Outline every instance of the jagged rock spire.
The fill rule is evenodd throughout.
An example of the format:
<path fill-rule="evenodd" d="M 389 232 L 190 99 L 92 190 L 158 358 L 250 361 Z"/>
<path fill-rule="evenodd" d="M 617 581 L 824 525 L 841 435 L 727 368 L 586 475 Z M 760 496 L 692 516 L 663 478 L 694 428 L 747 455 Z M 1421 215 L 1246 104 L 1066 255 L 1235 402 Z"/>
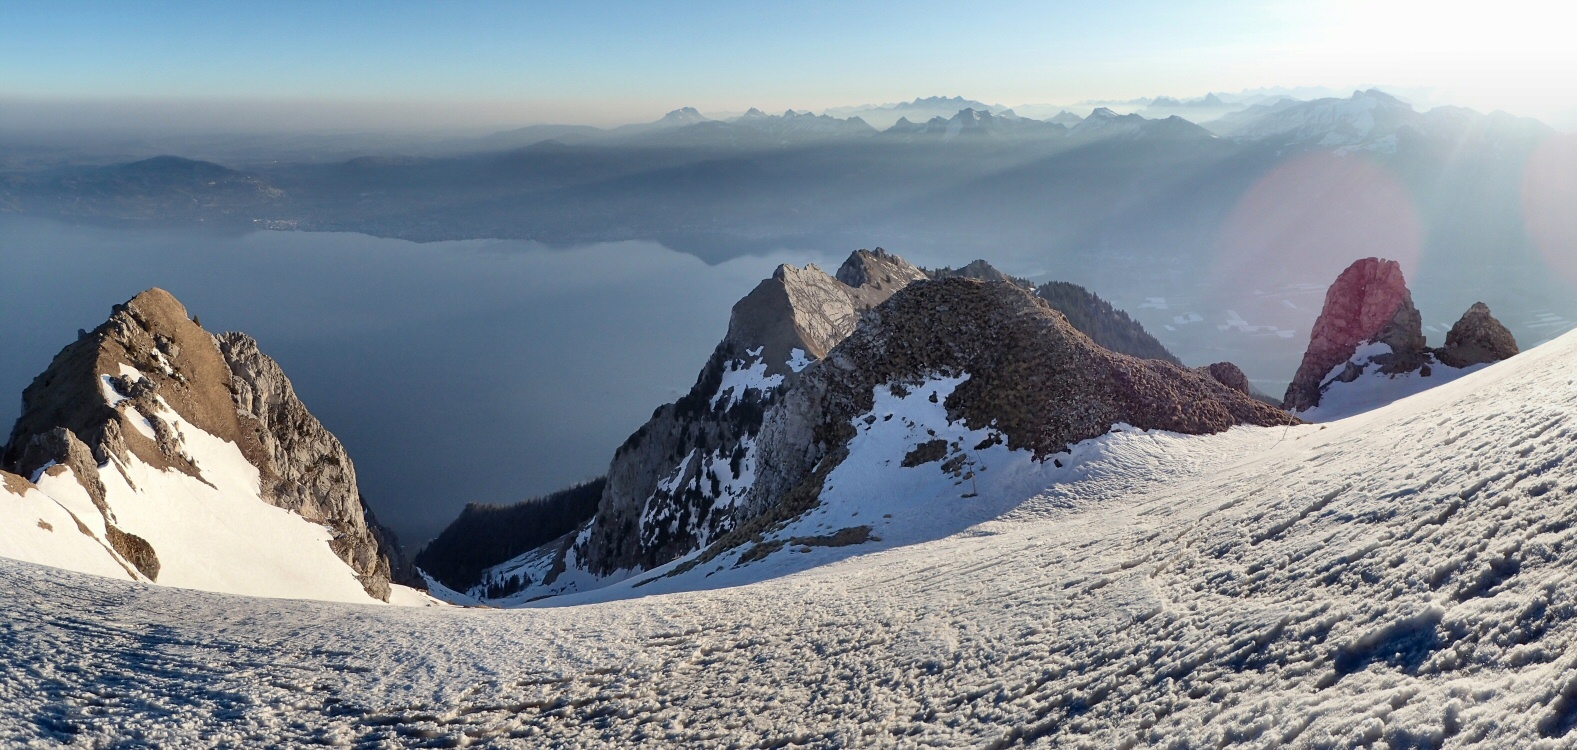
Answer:
<path fill-rule="evenodd" d="M 1426 350 L 1420 314 L 1414 305 L 1400 266 L 1396 261 L 1377 258 L 1365 258 L 1355 262 L 1342 272 L 1328 290 L 1323 308 L 1311 332 L 1310 342 L 1301 364 L 1286 393 L 1284 404 L 1288 410 L 1300 411 L 1319 404 L 1321 386 L 1333 369 L 1349 360 L 1361 344 L 1368 342 L 1384 343 L 1390 346 L 1402 369 L 1410 367 L 1402 360 L 1421 359 Z"/>

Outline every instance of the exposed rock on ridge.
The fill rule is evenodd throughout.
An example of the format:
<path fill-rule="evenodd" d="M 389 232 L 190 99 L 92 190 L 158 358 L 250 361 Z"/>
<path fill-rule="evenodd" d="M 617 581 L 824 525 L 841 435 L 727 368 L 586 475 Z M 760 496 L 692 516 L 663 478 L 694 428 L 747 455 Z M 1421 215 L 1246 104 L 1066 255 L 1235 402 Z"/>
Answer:
<path fill-rule="evenodd" d="M 156 469 L 181 471 L 203 482 L 202 470 L 184 451 L 179 435 L 156 415 L 167 407 L 196 428 L 235 445 L 260 474 L 262 500 L 332 529 L 334 552 L 351 567 L 370 596 L 388 600 L 391 558 L 398 559 L 398 551 L 380 543 L 370 527 L 355 481 L 354 469 L 342 446 L 302 405 L 278 365 L 243 334 L 210 335 L 188 317 L 186 309 L 168 292 L 153 288 L 118 306 L 105 323 L 65 348 L 23 393 L 23 411 L 0 458 L 0 465 L 30 477 L 51 462 L 69 466 L 105 516 L 112 546 L 151 579 L 157 577 L 157 550 L 130 534 L 116 534 L 114 510 L 105 506 L 100 471 L 112 470 L 132 457 Z"/>
<path fill-rule="evenodd" d="M 959 277 L 1016 284 L 1034 293 L 1064 315 L 1073 326 L 1105 348 L 1115 352 L 1148 359 L 1158 359 L 1181 365 L 1178 359 L 1125 312 L 1114 307 L 1108 302 L 1082 286 L 1063 281 L 1050 281 L 1037 286 L 1028 280 L 1009 276 L 996 269 L 984 260 L 976 260 L 958 269 L 937 269 L 930 274 L 934 278 Z"/>
<path fill-rule="evenodd" d="M 1475 303 L 1449 331 L 1444 348 L 1427 348 L 1419 311 L 1414 306 L 1397 262 L 1368 257 L 1351 264 L 1327 291 L 1325 305 L 1311 332 L 1311 340 L 1300 367 L 1288 389 L 1284 406 L 1297 413 L 1319 405 L 1323 394 L 1335 383 L 1353 383 L 1374 364 L 1380 374 L 1394 376 L 1411 373 L 1430 378 L 1436 364 L 1458 369 L 1502 360 L 1520 352 L 1514 338 L 1482 302 Z M 1385 344 L 1390 351 L 1355 358 L 1361 345 Z"/>
<path fill-rule="evenodd" d="M 871 409 L 875 387 L 885 384 L 917 384 L 938 374 L 970 376 L 945 402 L 949 419 L 961 419 L 970 429 L 995 428 L 1010 446 L 1046 459 L 1079 441 L 1100 436 L 1117 423 L 1194 434 L 1218 432 L 1238 424 L 1274 425 L 1295 424 L 1299 420 L 1200 373 L 1165 362 L 1116 354 L 1098 346 L 1044 301 L 1013 284 L 948 277 L 911 286 L 871 312 L 857 331 L 820 362 L 808 369 L 770 413 L 760 436 L 760 449 L 774 460 L 764 462 L 741 516 L 784 519 L 800 512 L 820 494 L 822 480 L 842 458 L 854 430 L 850 421 Z"/>
<path fill-rule="evenodd" d="M 662 407 L 618 449 L 612 461 L 596 518 L 578 539 L 566 539 L 557 553 L 561 558 L 573 549 L 595 575 L 655 567 L 704 545 L 731 528 L 732 516 L 720 510 L 733 506 L 748 488 L 757 465 L 753 442 L 763 416 L 785 380 L 833 348 L 856 328 L 860 314 L 926 274 L 905 260 L 879 249 L 852 253 L 833 278 L 813 265 L 802 269 L 784 264 L 733 307 L 727 335 L 711 356 L 691 392 L 677 402 Z"/>
<path fill-rule="evenodd" d="M 1194 369 L 1199 372 L 1212 378 L 1227 387 L 1251 397 L 1255 395 L 1246 374 L 1232 362 L 1220 362 Z"/>

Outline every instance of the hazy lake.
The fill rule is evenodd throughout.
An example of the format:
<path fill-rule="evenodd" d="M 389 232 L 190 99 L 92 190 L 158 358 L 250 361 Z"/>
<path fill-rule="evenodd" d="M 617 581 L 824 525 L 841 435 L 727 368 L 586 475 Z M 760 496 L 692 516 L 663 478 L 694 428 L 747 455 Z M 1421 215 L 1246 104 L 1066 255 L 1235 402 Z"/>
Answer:
<path fill-rule="evenodd" d="M 109 315 L 110 307 L 153 285 L 169 289 L 212 331 L 245 330 L 285 367 L 306 404 L 349 448 L 370 504 L 413 548 L 432 536 L 468 502 L 512 502 L 603 473 L 615 447 L 657 407 L 688 390 L 705 359 L 726 330 L 730 306 L 781 263 L 816 263 L 831 272 L 853 248 L 771 253 L 712 265 L 653 243 L 631 242 L 552 250 L 530 242 L 486 240 L 421 244 L 354 234 L 287 232 L 236 234 L 89 227 L 0 215 L 0 347 L 0 422 L 9 432 L 24 388 L 82 328 L 93 329 Z M 1278 396 L 1296 367 L 1329 282 L 1350 259 L 1333 257 L 1316 269 L 1223 284 L 1185 259 L 1167 263 L 1111 255 L 1001 270 L 1058 279 L 1084 284 L 1138 319 L 1189 366 L 1227 359 L 1239 363 L 1262 389 Z M 1577 294 L 1537 266 L 1488 259 L 1481 267 L 1427 262 L 1410 278 L 1433 345 L 1443 343 L 1444 329 L 1476 299 L 1485 299 L 1525 346 L 1545 341 L 1577 323 Z M 920 265 L 962 265 L 978 251 L 954 257 L 892 247 Z"/>
<path fill-rule="evenodd" d="M 730 306 L 782 262 L 833 264 L 834 258 L 801 253 L 741 259 L 714 266 L 650 243 L 620 243 L 554 251 L 525 241 L 474 241 L 421 244 L 350 234 L 260 232 L 243 236 L 96 228 L 0 217 L 0 319 L 5 322 L 0 374 L 0 421 L 7 433 L 19 410 L 21 391 L 82 328 L 91 329 L 107 318 L 111 307 L 154 285 L 170 290 L 212 331 L 245 330 L 281 363 L 310 409 L 346 444 L 358 467 L 362 488 L 379 515 L 412 547 L 435 533 L 469 501 L 510 502 L 603 473 L 614 448 L 658 406 L 687 390 L 726 328 Z"/>

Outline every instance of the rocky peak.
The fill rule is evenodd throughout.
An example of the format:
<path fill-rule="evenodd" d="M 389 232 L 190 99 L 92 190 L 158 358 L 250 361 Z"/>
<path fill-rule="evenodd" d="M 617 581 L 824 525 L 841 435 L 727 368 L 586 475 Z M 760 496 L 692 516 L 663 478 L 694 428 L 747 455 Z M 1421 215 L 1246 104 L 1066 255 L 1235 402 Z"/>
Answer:
<path fill-rule="evenodd" d="M 664 125 L 676 126 L 693 124 L 709 120 L 693 107 L 686 106 L 666 113 L 657 123 Z"/>
<path fill-rule="evenodd" d="M 259 474 L 261 500 L 328 527 L 333 533 L 332 550 L 353 569 L 370 596 L 388 599 L 391 558 L 398 559 L 398 551 L 378 542 L 361 501 L 352 465 L 342 446 L 302 405 L 279 366 L 243 334 L 211 335 L 190 318 L 183 304 L 163 289 L 151 289 L 118 306 L 106 322 L 66 347 L 23 393 L 23 411 L 0 458 L 0 465 L 29 477 L 53 463 L 69 467 L 103 514 L 111 541 L 126 560 L 153 559 L 158 551 L 134 549 L 140 540 L 119 544 L 113 509 L 106 507 L 100 471 L 121 470 L 133 459 L 158 470 L 181 472 L 206 483 L 202 467 L 187 453 L 182 433 L 161 415 L 172 413 L 189 425 L 235 446 Z M 137 565 L 152 580 L 158 566 Z"/>
<path fill-rule="evenodd" d="M 916 384 L 936 375 L 969 376 L 945 402 L 949 419 L 962 419 L 970 429 L 992 428 L 1000 431 L 1010 448 L 1028 450 L 1044 460 L 1080 441 L 1105 434 L 1115 423 L 1194 434 L 1218 432 L 1238 424 L 1277 425 L 1298 423 L 1298 419 L 1197 372 L 1166 362 L 1116 354 L 1092 342 L 1045 301 L 1016 285 L 953 277 L 912 284 L 866 315 L 858 330 L 784 392 L 781 403 L 770 412 L 759 438 L 763 459 L 745 514 L 804 510 L 798 499 L 818 497 L 822 480 L 845 454 L 842 448 L 853 435 L 852 420 L 871 408 L 877 385 Z"/>
<path fill-rule="evenodd" d="M 853 252 L 838 269 L 836 279 L 848 287 L 854 306 L 862 312 L 884 301 L 894 293 L 913 282 L 927 278 L 925 272 L 902 258 L 879 247 L 872 251 L 861 249 Z"/>
<path fill-rule="evenodd" d="M 1452 327 L 1446 336 L 1445 347 L 1435 350 L 1435 354 L 1441 363 L 1452 367 L 1463 368 L 1474 365 L 1499 361 L 1519 353 L 1519 348 L 1511 332 L 1492 315 L 1488 306 L 1481 302 L 1475 302 Z"/>
<path fill-rule="evenodd" d="M 1427 353 L 1419 312 L 1414 305 L 1400 266 L 1396 261 L 1366 257 L 1355 262 L 1342 272 L 1328 290 L 1323 308 L 1312 329 L 1310 343 L 1295 377 L 1289 385 L 1284 402 L 1288 410 L 1299 411 L 1318 405 L 1322 386 L 1334 368 L 1348 361 L 1363 343 L 1384 343 L 1392 349 L 1388 361 L 1380 362 L 1384 372 L 1402 372 L 1420 368 Z"/>
<path fill-rule="evenodd" d="M 779 266 L 774 273 L 733 306 L 725 345 L 729 359 L 763 361 L 769 374 L 783 375 L 793 370 L 788 363 L 796 359 L 795 350 L 803 357 L 818 358 L 853 328 L 858 316 L 846 286 L 814 265 L 810 264 L 803 268 L 787 265 Z"/>
<path fill-rule="evenodd" d="M 690 551 L 728 529 L 729 519 L 711 509 L 731 503 L 748 488 L 744 474 L 755 461 L 753 442 L 766 409 L 775 401 L 779 389 L 813 361 L 818 360 L 855 330 L 862 313 L 912 282 L 926 278 L 925 273 L 905 260 L 878 248 L 853 252 L 833 277 L 812 264 L 802 268 L 784 264 L 733 307 L 727 334 L 703 370 L 691 392 L 677 402 L 663 406 L 619 448 L 611 463 L 599 511 L 576 555 L 594 573 L 602 576 L 619 569 L 654 567 Z"/>
<path fill-rule="evenodd" d="M 130 412 L 111 408 L 105 397 L 106 390 L 133 401 L 138 414 L 152 411 L 160 398 L 192 425 L 237 445 L 254 464 L 261 459 L 261 448 L 251 430 L 244 429 L 231 401 L 229 369 L 212 337 L 188 317 L 186 309 L 169 293 L 155 287 L 115 307 L 109 320 L 61 351 L 48 368 L 23 393 L 23 412 L 14 427 L 4 455 L 4 464 L 28 475 L 53 458 L 29 451 L 34 439 L 60 428 L 69 431 L 91 448 L 101 464 L 112 454 L 133 454 L 153 467 L 176 469 L 196 476 L 197 469 L 188 462 L 166 434 L 147 438 L 131 424 Z"/>
<path fill-rule="evenodd" d="M 745 357 L 749 351 L 759 351 L 750 358 L 763 360 L 769 374 L 784 375 L 795 369 L 788 363 L 820 358 L 854 329 L 860 314 L 911 282 L 925 278 L 924 272 L 901 258 L 879 248 L 875 251 L 858 250 L 850 255 L 833 277 L 811 263 L 803 268 L 784 264 L 733 307 L 726 343 L 734 357 Z"/>
<path fill-rule="evenodd" d="M 986 281 L 1004 282 L 1029 287 L 1028 282 L 1012 277 L 1002 272 L 983 259 L 977 259 L 955 270 L 947 269 L 937 271 L 934 275 L 938 277 L 960 277 Z"/>

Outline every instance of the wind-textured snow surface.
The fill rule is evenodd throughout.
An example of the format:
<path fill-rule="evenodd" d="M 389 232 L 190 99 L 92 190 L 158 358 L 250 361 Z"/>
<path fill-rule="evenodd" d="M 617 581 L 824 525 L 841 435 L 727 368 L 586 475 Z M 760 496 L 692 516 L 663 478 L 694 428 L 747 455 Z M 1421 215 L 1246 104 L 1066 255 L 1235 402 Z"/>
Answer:
<path fill-rule="evenodd" d="M 0 560 L 0 744 L 75 744 L 453 746 L 1013 747 L 1480 747 L 1543 750 L 1577 743 L 1577 499 L 1577 336 L 1569 336 L 1438 388 L 1345 421 L 1291 428 L 1241 428 L 1205 437 L 1122 431 L 1075 450 L 1055 484 L 996 518 L 945 537 L 861 555 L 753 584 L 569 607 L 517 610 L 410 609 L 244 598 L 148 586 Z M 832 493 L 857 485 L 834 474 Z"/>

